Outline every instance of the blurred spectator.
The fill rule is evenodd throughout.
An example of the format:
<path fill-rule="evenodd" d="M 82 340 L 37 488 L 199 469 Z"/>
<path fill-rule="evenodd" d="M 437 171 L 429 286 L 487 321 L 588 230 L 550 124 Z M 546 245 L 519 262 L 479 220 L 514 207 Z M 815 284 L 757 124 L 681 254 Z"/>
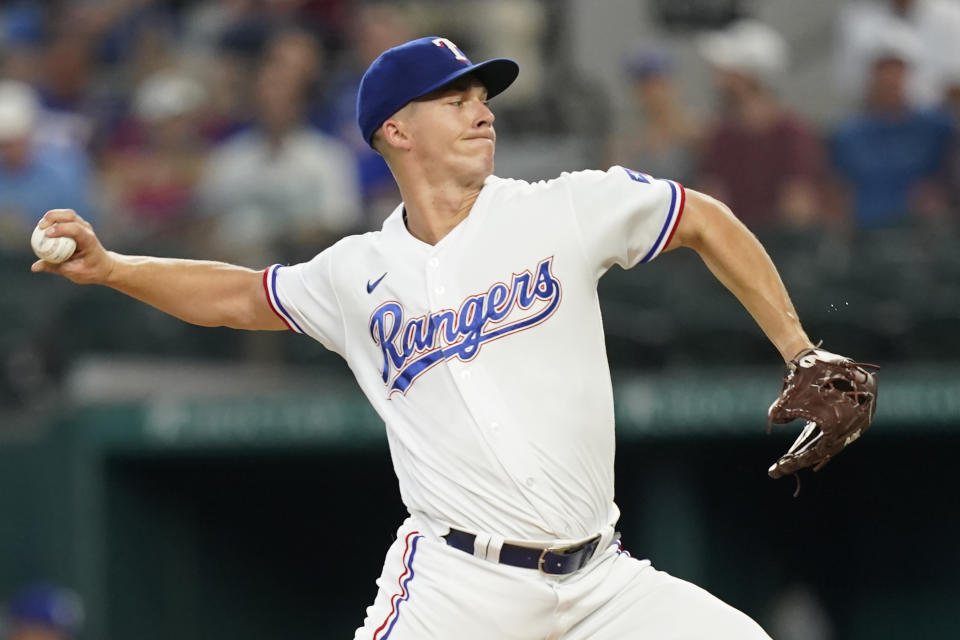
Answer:
<path fill-rule="evenodd" d="M 367 216 L 366 226 L 373 229 L 395 207 L 399 197 L 394 180 L 385 162 L 362 138 L 357 126 L 356 101 L 360 80 L 364 71 L 382 51 L 414 38 L 412 28 L 400 8 L 386 3 L 376 2 L 357 7 L 348 33 L 350 46 L 339 61 L 338 67 L 330 79 L 324 99 L 311 110 L 311 122 L 348 145 L 355 157 Z"/>
<path fill-rule="evenodd" d="M 201 119 L 201 136 L 209 142 L 221 142 L 250 125 L 252 120 L 251 97 L 251 78 L 255 73 L 258 58 L 291 74 L 294 80 L 302 85 L 308 102 L 319 89 L 321 84 L 324 56 L 320 42 L 314 34 L 299 27 L 288 25 L 272 27 L 269 33 L 262 34 L 266 41 L 249 50 L 242 46 L 207 41 L 215 36 L 207 32 L 226 27 L 217 20 L 204 24 L 209 17 L 192 15 L 199 24 L 193 24 L 187 34 L 186 55 L 182 66 L 196 72 L 208 89 L 208 102 Z M 254 20 L 254 5 L 248 2 L 226 2 L 219 6 L 197 9 L 201 13 L 212 12 L 222 19 Z M 222 11 L 213 12 L 214 7 Z M 259 58 L 251 57 L 255 52 Z"/>
<path fill-rule="evenodd" d="M 10 2 L 5 2 L 0 5 L 0 43 L 5 45 L 12 42 L 27 43 L 36 43 L 43 39 L 44 28 L 43 9 L 40 3 L 23 0 L 15 0 Z"/>
<path fill-rule="evenodd" d="M 943 95 L 941 97 L 941 107 L 946 114 L 956 123 L 960 123 L 960 59 L 958 59 L 956 68 L 950 70 L 945 79 Z"/>
<path fill-rule="evenodd" d="M 90 219 L 94 216 L 89 203 L 92 175 L 88 158 L 77 149 L 54 148 L 38 143 L 35 139 L 36 126 L 41 116 L 41 108 L 35 91 L 27 85 L 18 81 L 0 80 L 0 242 L 7 248 L 23 249 L 28 243 L 29 235 L 39 218 L 49 209 L 68 207 L 76 209 L 82 216 Z"/>
<path fill-rule="evenodd" d="M 357 146 L 368 148 L 356 126 L 356 100 L 360 79 L 364 71 L 382 51 L 405 42 L 413 37 L 411 28 L 401 10 L 392 4 L 374 2 L 356 7 L 349 34 L 349 46 L 337 64 L 329 83 L 329 89 L 325 100 L 312 115 L 313 120 L 326 131 L 349 142 L 357 141 Z"/>
<path fill-rule="evenodd" d="M 71 590 L 46 584 L 35 584 L 16 594 L 6 608 L 4 640 L 74 640 L 82 629 L 84 615 L 83 605 L 79 596 Z"/>
<path fill-rule="evenodd" d="M 242 259 L 249 263 L 289 260 L 295 257 L 288 253 L 281 255 L 283 245 L 294 253 L 310 251 L 310 256 L 328 243 L 360 225 L 360 192 L 353 158 L 348 149 L 335 139 L 312 130 L 306 125 L 303 114 L 305 91 L 302 74 L 296 69 L 269 60 L 260 67 L 255 80 L 254 99 L 257 110 L 256 126 L 230 139 L 212 154 L 201 188 L 204 210 L 216 220 L 212 250 L 225 258 Z"/>
<path fill-rule="evenodd" d="M 253 58 L 258 57 L 276 32 L 294 26 L 307 32 L 318 38 L 328 38 L 334 41 L 342 41 L 352 0 L 205 0 L 198 2 L 188 3 L 184 12 L 184 44 L 191 53 L 203 55 L 217 48 L 222 48 Z"/>
<path fill-rule="evenodd" d="M 175 16 L 171 3 L 148 0 L 98 0 L 94 2 L 63 2 L 54 15 L 56 28 L 60 31 L 97 44 L 96 59 L 110 66 L 119 67 L 122 72 L 132 72 L 135 78 L 142 78 L 158 68 L 167 66 L 175 28 Z"/>
<path fill-rule="evenodd" d="M 907 83 L 907 97 L 914 107 L 932 107 L 938 104 L 943 93 L 947 73 L 960 57 L 960 4 L 955 0 L 859 0 L 843 7 L 839 12 L 835 71 L 839 88 L 852 104 L 859 102 L 865 91 L 872 73 L 873 52 L 877 39 L 892 28 L 910 32 L 919 45 L 913 63 L 913 70 Z"/>
<path fill-rule="evenodd" d="M 207 149 L 200 135 L 200 113 L 206 99 L 206 92 L 200 83 L 184 73 L 168 70 L 149 76 L 136 90 L 133 107 L 133 118 L 123 126 L 102 160 L 105 228 L 105 234 L 121 245 L 148 239 L 153 240 L 181 234 L 195 212 L 195 194 L 206 159 Z"/>
<path fill-rule="evenodd" d="M 907 220 L 912 215 L 939 217 L 946 213 L 948 196 L 947 183 L 950 161 L 955 142 L 955 126 L 942 112 L 912 108 L 907 97 L 907 85 L 912 63 L 918 56 L 919 45 L 913 33 L 898 27 L 892 27 L 878 34 L 871 52 L 871 67 L 862 111 L 843 122 L 832 139 L 831 154 L 838 176 L 845 180 L 852 193 L 852 214 L 859 227 L 883 226 Z"/>
<path fill-rule="evenodd" d="M 549 5 L 541 0 L 486 0 L 479 2 L 468 0 L 455 0 L 456 9 L 445 16 L 432 12 L 438 24 L 428 32 L 463 33 L 462 39 L 458 34 L 455 41 L 464 40 L 475 58 L 491 58 L 509 53 L 508 57 L 516 61 L 523 71 L 523 82 L 519 83 L 497 98 L 496 107 L 498 112 L 517 109 L 521 110 L 543 98 L 545 84 L 551 81 L 547 61 L 551 57 L 550 40 L 551 13 Z"/>
<path fill-rule="evenodd" d="M 219 49 L 224 34 L 234 25 L 254 18 L 256 6 L 255 0 L 201 0 L 186 7 L 183 18 L 182 46 L 191 57 L 207 57 Z"/>
<path fill-rule="evenodd" d="M 268 41 L 264 51 L 263 56 L 266 65 L 279 69 L 284 69 L 293 76 L 293 80 L 303 85 L 308 93 L 315 90 L 322 74 L 323 62 L 323 53 L 318 40 L 313 34 L 298 28 L 288 27 L 275 32 Z"/>
<path fill-rule="evenodd" d="M 944 91 L 940 106 L 945 115 L 949 118 L 955 127 L 960 127 L 960 59 L 957 59 L 945 78 Z M 954 139 L 953 148 L 950 153 L 949 166 L 947 172 L 947 183 L 949 206 L 953 211 L 960 211 L 960 130 Z M 955 220 L 960 222 L 960 216 L 954 216 Z"/>
<path fill-rule="evenodd" d="M 700 132 L 699 122 L 680 99 L 673 75 L 673 60 L 663 51 L 637 50 L 628 55 L 624 69 L 630 76 L 633 102 L 626 126 L 611 137 L 608 152 L 610 156 L 606 164 L 617 164 L 637 169 L 649 174 L 688 183 L 693 175 L 695 149 Z"/>
<path fill-rule="evenodd" d="M 102 112 L 103 106 L 95 103 L 91 88 L 95 66 L 91 41 L 63 29 L 62 33 L 54 36 L 44 47 L 40 63 L 40 72 L 37 82 L 40 98 L 44 106 L 44 115 L 42 126 L 38 128 L 38 137 L 43 143 L 62 148 L 70 147 L 88 149 L 100 118 L 106 114 Z"/>
<path fill-rule="evenodd" d="M 796 583 L 788 586 L 776 595 L 771 608 L 769 628 L 771 636 L 779 640 L 832 640 L 835 636 L 834 627 L 820 597 L 810 586 L 802 583 Z"/>
<path fill-rule="evenodd" d="M 824 155 L 821 142 L 813 126 L 784 106 L 774 93 L 774 84 L 785 74 L 788 63 L 788 47 L 782 36 L 766 25 L 750 20 L 744 20 L 732 24 L 725 30 L 704 35 L 699 42 L 700 52 L 714 69 L 720 102 L 719 119 L 706 135 L 699 167 L 699 188 L 726 202 L 743 222 L 753 229 L 775 226 L 803 227 L 822 220 L 822 186 Z"/>
<path fill-rule="evenodd" d="M 223 142 L 250 125 L 253 119 L 251 101 L 251 78 L 256 67 L 243 57 L 227 50 L 221 50 L 210 57 L 189 60 L 181 67 L 192 70 L 206 89 L 207 102 L 201 116 L 201 136 L 208 144 Z"/>
<path fill-rule="evenodd" d="M 3 63 L 0 67 L 0 77 L 11 80 L 18 80 L 32 84 L 36 79 L 40 49 L 45 37 L 45 27 L 42 9 L 32 2 L 13 2 L 0 7 L 0 59 Z"/>

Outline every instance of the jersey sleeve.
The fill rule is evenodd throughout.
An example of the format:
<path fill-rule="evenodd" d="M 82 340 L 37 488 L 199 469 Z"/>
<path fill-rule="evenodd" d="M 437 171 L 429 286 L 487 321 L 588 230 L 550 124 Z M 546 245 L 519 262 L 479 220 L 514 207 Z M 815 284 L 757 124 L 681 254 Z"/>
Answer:
<path fill-rule="evenodd" d="M 330 274 L 331 252 L 328 248 L 310 261 L 291 266 L 273 265 L 264 271 L 263 282 L 266 297 L 272 309 L 292 331 L 309 335 L 330 350 L 343 354 L 344 334 L 342 315 Z"/>
<path fill-rule="evenodd" d="M 684 188 L 678 183 L 670 180 L 656 179 L 646 174 L 615 165 L 607 171 L 584 171 L 566 175 L 573 210 L 588 258 L 598 268 L 598 276 L 614 264 L 627 268 L 654 259 L 670 241 L 682 214 L 685 200 Z"/>

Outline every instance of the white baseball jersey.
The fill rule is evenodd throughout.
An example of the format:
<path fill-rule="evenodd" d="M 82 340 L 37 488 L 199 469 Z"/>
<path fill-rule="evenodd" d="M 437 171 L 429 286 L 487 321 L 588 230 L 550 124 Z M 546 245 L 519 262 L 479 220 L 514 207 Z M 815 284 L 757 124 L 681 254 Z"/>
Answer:
<path fill-rule="evenodd" d="M 414 238 L 405 227 L 402 204 L 385 222 L 381 231 L 345 238 L 303 265 L 270 267 L 263 278 L 270 303 L 292 330 L 307 334 L 345 358 L 365 394 L 384 421 L 402 497 L 409 511 L 432 525 L 499 534 L 510 541 L 583 540 L 614 523 L 620 515 L 614 501 L 614 419 L 613 400 L 596 281 L 614 262 L 626 268 L 654 259 L 669 242 L 684 208 L 684 190 L 679 184 L 615 166 L 609 170 L 566 173 L 552 181 L 534 183 L 489 176 L 468 217 L 434 246 Z"/>

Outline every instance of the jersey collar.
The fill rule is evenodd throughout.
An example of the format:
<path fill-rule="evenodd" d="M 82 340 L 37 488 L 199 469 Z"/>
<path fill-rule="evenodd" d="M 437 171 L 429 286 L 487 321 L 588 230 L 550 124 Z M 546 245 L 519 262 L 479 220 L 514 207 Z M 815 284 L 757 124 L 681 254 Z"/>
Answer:
<path fill-rule="evenodd" d="M 404 203 L 400 203 L 384 222 L 382 232 L 386 235 L 397 238 L 405 246 L 413 248 L 422 252 L 432 253 L 450 244 L 469 227 L 477 223 L 479 218 L 485 210 L 485 203 L 491 191 L 491 183 L 500 179 L 492 175 L 486 178 L 482 189 L 466 217 L 435 245 L 431 245 L 418 239 L 410 233 L 405 223 L 406 213 Z"/>

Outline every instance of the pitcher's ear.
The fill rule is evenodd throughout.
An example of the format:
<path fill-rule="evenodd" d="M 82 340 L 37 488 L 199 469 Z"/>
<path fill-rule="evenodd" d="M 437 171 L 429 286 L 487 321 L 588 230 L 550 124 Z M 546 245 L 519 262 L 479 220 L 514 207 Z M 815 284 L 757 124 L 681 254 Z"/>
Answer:
<path fill-rule="evenodd" d="M 404 121 L 396 118 L 389 118 L 381 127 L 379 134 L 380 139 L 386 147 L 405 149 L 409 148 L 411 140 L 409 130 Z"/>

